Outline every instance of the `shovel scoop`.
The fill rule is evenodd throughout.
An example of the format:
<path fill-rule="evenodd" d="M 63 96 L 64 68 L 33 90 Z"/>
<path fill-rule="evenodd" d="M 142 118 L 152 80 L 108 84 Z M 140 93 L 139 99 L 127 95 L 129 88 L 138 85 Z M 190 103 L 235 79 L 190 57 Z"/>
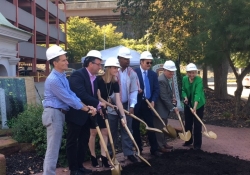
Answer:
<path fill-rule="evenodd" d="M 162 123 L 164 127 L 162 129 L 163 132 L 167 135 L 173 138 L 176 138 L 177 136 L 176 130 L 170 125 L 165 126 L 167 125 L 165 123 L 160 116 L 154 108 L 149 101 L 145 98 L 146 103 L 148 104 L 151 110 L 153 110 L 154 113 Z"/>
<path fill-rule="evenodd" d="M 107 157 L 112 167 L 111 170 L 111 175 L 121 175 L 120 165 L 119 167 L 119 165 L 115 165 L 112 161 L 111 159 L 106 145 L 101 132 L 97 122 L 96 119 L 95 115 L 93 118 L 91 115 L 91 121 L 95 123 L 96 129 L 101 142 L 101 144 L 103 147 L 105 151 Z"/>
<path fill-rule="evenodd" d="M 189 141 L 191 137 L 191 132 L 189 131 L 185 132 L 185 129 L 181 118 L 179 113 L 178 111 L 177 115 L 181 125 L 183 132 L 184 133 L 179 133 L 179 136 L 181 140 L 185 141 Z"/>
<path fill-rule="evenodd" d="M 199 117 L 193 110 L 190 106 L 184 103 L 185 105 L 189 107 L 189 108 L 193 114 L 197 119 L 203 126 L 205 131 L 202 133 L 209 138 L 216 139 L 217 138 L 217 134 L 212 131 L 207 131 L 207 129 L 205 125 Z"/>

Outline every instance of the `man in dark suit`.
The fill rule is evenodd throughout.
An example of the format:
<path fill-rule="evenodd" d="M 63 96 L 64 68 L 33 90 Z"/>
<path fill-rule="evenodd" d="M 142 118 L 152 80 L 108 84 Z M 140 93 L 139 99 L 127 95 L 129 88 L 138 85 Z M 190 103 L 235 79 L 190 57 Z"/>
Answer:
<path fill-rule="evenodd" d="M 157 77 L 157 74 L 151 70 L 149 70 L 152 64 L 153 58 L 150 52 L 146 51 L 145 51 L 141 54 L 140 61 L 140 68 L 135 69 L 136 72 L 138 76 L 140 84 L 140 88 L 141 88 L 137 97 L 137 104 L 135 105 L 135 109 L 134 111 L 135 115 L 141 118 L 146 122 L 149 127 L 154 127 L 153 122 L 153 118 L 154 116 L 151 110 L 145 100 L 143 99 L 144 97 L 148 99 L 153 107 L 154 107 L 154 102 L 158 99 L 159 93 L 159 85 Z M 148 138 L 150 145 L 151 146 L 150 151 L 152 155 L 159 156 L 158 147 L 158 145 L 155 134 L 154 132 L 147 132 Z M 138 146 L 141 152 L 143 150 L 142 145 L 140 133 L 140 125 L 139 121 L 135 120 L 133 120 L 133 135 Z"/>
<path fill-rule="evenodd" d="M 83 163 L 85 156 L 86 151 L 88 148 L 88 143 L 90 135 L 90 118 L 87 112 L 82 111 L 71 108 L 70 109 L 66 116 L 67 128 L 67 141 L 66 145 L 68 164 L 69 162 L 69 168 L 71 172 L 70 175 L 82 175 L 91 173 L 92 171 L 87 169 L 83 167 Z M 100 106 L 105 106 L 103 103 L 99 102 L 97 95 L 97 84 L 95 80 L 96 76 L 95 76 L 101 68 L 101 53 L 95 50 L 91 50 L 87 55 L 84 61 L 84 67 L 72 73 L 69 79 L 70 88 L 77 96 L 84 103 L 100 109 Z"/>

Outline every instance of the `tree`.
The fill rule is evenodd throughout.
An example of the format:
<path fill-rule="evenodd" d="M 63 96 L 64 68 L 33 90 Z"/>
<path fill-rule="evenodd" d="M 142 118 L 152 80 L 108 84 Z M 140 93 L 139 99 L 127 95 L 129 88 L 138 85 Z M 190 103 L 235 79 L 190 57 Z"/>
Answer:
<path fill-rule="evenodd" d="M 89 50 L 103 50 L 104 48 L 104 32 L 105 34 L 105 45 L 108 47 L 116 46 L 120 41 L 122 37 L 122 33 L 115 32 L 116 28 L 116 27 L 111 24 L 106 25 L 101 27 L 97 25 L 89 19 L 87 18 L 74 17 L 70 17 L 67 22 L 67 35 L 68 49 L 68 53 L 69 61 L 72 62 L 80 62 L 81 58 L 87 54 Z"/>

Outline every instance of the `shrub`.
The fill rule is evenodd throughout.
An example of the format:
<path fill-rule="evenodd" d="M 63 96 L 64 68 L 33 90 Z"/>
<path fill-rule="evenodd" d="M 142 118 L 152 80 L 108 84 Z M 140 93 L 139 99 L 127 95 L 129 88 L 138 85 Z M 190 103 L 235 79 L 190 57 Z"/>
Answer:
<path fill-rule="evenodd" d="M 42 124 L 42 117 L 43 109 L 42 105 L 30 105 L 26 106 L 24 111 L 17 116 L 19 117 L 14 118 L 7 122 L 7 124 L 11 129 L 12 127 L 13 134 L 13 138 L 17 141 L 21 143 L 32 143 L 32 145 L 34 145 L 36 149 L 36 153 L 40 156 L 45 156 L 45 154 L 47 146 L 46 129 Z M 64 127 L 64 131 L 63 135 L 62 142 L 59 154 L 58 164 L 62 166 L 66 166 L 67 165 L 66 154 L 66 127 Z"/>

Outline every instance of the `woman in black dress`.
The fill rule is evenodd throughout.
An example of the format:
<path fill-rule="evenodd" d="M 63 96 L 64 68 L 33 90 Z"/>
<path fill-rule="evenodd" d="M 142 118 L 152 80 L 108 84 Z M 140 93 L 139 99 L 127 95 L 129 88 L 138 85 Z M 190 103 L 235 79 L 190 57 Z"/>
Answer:
<path fill-rule="evenodd" d="M 101 102 L 105 102 L 109 106 L 114 107 L 114 106 L 111 102 L 111 95 L 114 102 L 115 100 L 115 104 L 118 108 L 125 122 L 123 125 L 126 123 L 126 119 L 122 104 L 120 99 L 119 86 L 118 82 L 116 80 L 116 75 L 118 71 L 118 68 L 120 68 L 120 65 L 117 58 L 113 57 L 107 59 L 104 66 L 105 68 L 105 73 L 101 76 L 97 77 L 98 91 L 98 97 Z M 99 165 L 96 157 L 95 148 L 95 140 L 97 133 L 94 123 L 91 126 L 90 132 L 89 147 L 91 154 L 92 167 L 99 167 Z M 97 121 L 106 144 L 107 146 L 108 140 L 108 132 L 103 118 L 101 115 L 97 115 Z M 101 145 L 101 152 L 102 166 L 106 167 L 110 167 L 103 147 Z"/>

